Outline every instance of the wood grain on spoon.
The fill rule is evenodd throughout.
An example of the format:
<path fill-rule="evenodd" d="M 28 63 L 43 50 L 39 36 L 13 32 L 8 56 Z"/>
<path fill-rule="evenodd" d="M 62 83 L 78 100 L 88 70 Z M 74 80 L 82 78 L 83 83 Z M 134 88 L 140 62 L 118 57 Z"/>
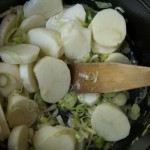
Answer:
<path fill-rule="evenodd" d="M 102 93 L 111 92 L 122 91 L 141 87 L 150 86 L 150 68 L 148 67 L 137 66 L 133 65 L 129 65 L 117 63 L 86 63 L 82 64 L 73 64 L 69 65 L 69 66 L 71 73 L 72 91 L 79 93 Z"/>

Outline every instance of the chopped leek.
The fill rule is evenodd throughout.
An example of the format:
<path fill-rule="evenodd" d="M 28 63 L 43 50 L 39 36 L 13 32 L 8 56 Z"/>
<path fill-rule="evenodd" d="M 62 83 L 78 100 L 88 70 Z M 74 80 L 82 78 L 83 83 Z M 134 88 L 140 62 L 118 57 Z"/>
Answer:
<path fill-rule="evenodd" d="M 140 109 L 139 105 L 135 103 L 136 104 L 133 104 L 129 113 L 129 117 L 133 120 L 137 120 L 140 115 Z"/>
<path fill-rule="evenodd" d="M 77 101 L 77 97 L 76 96 L 73 92 L 70 92 L 66 94 L 63 99 L 59 101 L 59 104 L 62 105 L 60 106 L 65 108 L 68 109 L 72 109 L 75 105 Z"/>
<path fill-rule="evenodd" d="M 95 135 L 93 139 L 94 143 L 94 146 L 97 148 L 102 148 L 104 145 L 104 139 L 100 137 L 96 136 Z"/>

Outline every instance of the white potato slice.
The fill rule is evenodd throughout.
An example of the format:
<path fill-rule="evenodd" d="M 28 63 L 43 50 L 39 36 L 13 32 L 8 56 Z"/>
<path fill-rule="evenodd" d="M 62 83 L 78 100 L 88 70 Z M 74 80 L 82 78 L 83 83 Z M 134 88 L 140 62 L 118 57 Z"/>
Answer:
<path fill-rule="evenodd" d="M 84 9 L 82 5 L 81 4 L 78 4 L 74 5 L 68 8 L 68 7 L 63 10 L 63 11 L 58 14 L 54 16 L 49 18 L 49 19 L 46 23 L 46 28 L 47 28 L 58 31 L 59 32 L 61 31 L 61 27 L 66 23 L 72 20 L 76 21 L 82 25 L 82 23 L 84 23 L 85 22 L 86 14 Z"/>
<path fill-rule="evenodd" d="M 11 46 L 4 46 L 0 48 L 0 56 L 3 61 L 9 64 L 28 64 L 34 62 L 37 58 L 40 50 L 39 47 L 35 46 L 36 45 L 26 44 L 17 44 L 19 45 Z"/>
<path fill-rule="evenodd" d="M 102 46 L 94 41 L 92 43 L 92 52 L 102 54 L 107 54 L 115 52 L 118 48 L 117 46 L 115 47 L 110 47 Z"/>
<path fill-rule="evenodd" d="M 103 103 L 96 107 L 96 108 L 92 114 L 91 121 L 92 127 L 96 130 L 97 134 L 97 135 L 102 137 L 107 141 L 118 141 L 122 139 L 123 139 L 129 135 L 130 129 L 130 124 L 127 117 L 126 116 L 117 105 L 112 104 L 108 103 Z"/>
<path fill-rule="evenodd" d="M 30 30 L 27 35 L 27 42 L 32 44 L 36 45 L 41 48 L 41 51 L 42 55 L 46 55 L 51 56 L 56 58 L 60 58 L 63 54 L 62 44 L 61 39 L 60 33 L 57 32 L 49 29 L 43 28 L 37 28 Z"/>
<path fill-rule="evenodd" d="M 54 103 L 58 102 L 61 98 L 65 96 L 65 95 L 68 91 L 69 90 L 71 77 L 70 76 L 70 71 L 65 62 L 62 62 L 64 61 L 52 57 L 46 56 L 38 61 L 34 68 L 34 72 L 38 81 L 39 86 L 42 98 L 43 98 L 43 100 L 49 103 Z"/>
<path fill-rule="evenodd" d="M 6 97 L 12 92 L 15 90 L 21 90 L 23 86 L 21 77 L 20 76 L 19 69 L 17 65 L 13 65 L 1 62 L 0 65 L 0 84 L 1 84 L 5 85 L 0 87 L 0 91 L 1 95 L 4 95 L 2 96 Z M 2 81 L 3 80 L 5 81 Z"/>
<path fill-rule="evenodd" d="M 63 44 L 64 52 L 66 57 L 70 59 L 81 59 L 91 51 L 91 30 L 83 27 L 79 24 L 74 21 L 69 21 L 69 22 L 65 24 L 62 28 L 61 33 L 61 37 Z"/>
<path fill-rule="evenodd" d="M 64 9 L 63 13 L 62 18 L 67 18 L 73 20 L 75 20 L 80 23 L 80 21 L 85 22 L 86 17 L 86 13 L 84 8 L 83 5 L 79 4 L 76 4 L 72 6 Z"/>
<path fill-rule="evenodd" d="M 15 27 L 16 27 L 17 19 L 17 15 L 13 14 L 10 14 L 8 15 L 3 19 L 1 24 L 0 27 L 0 47 L 4 45 L 5 44 L 5 40 L 7 35 L 9 31 Z"/>
<path fill-rule="evenodd" d="M 10 127 L 12 128 L 20 125 L 24 125 L 31 126 L 36 120 L 39 114 L 39 106 L 32 100 L 24 96 L 20 95 L 16 93 L 12 93 L 8 98 L 7 112 L 7 116 L 6 116 L 9 126 Z"/>
<path fill-rule="evenodd" d="M 107 57 L 109 58 L 106 58 L 105 62 L 111 62 L 120 63 L 127 64 L 131 64 L 130 60 L 127 58 L 129 57 L 127 57 L 121 53 L 118 53 L 116 52 L 111 54 Z"/>
<path fill-rule="evenodd" d="M 98 103 L 99 102 L 100 94 L 98 93 L 82 93 L 77 95 L 79 102 L 84 103 L 86 103 L 88 106 L 92 106 Z"/>
<path fill-rule="evenodd" d="M 0 103 L 0 141 L 3 141 L 8 138 L 8 137 L 10 133 L 10 132 L 7 122 L 5 118 L 4 112 L 2 107 Z"/>
<path fill-rule="evenodd" d="M 46 17 L 47 18 L 48 18 L 62 11 L 63 9 L 62 0 L 41 0 L 43 1 L 39 0 L 29 0 L 31 1 L 27 1 L 24 5 L 23 8 L 24 12 L 24 16 L 27 17 L 34 15 L 42 15 Z"/>
<path fill-rule="evenodd" d="M 31 16 L 23 20 L 20 25 L 19 28 L 25 32 L 27 32 L 32 29 L 35 28 L 41 27 L 45 27 L 46 23 L 46 18 L 44 16 L 40 15 L 34 15 L 32 16 Z"/>
<path fill-rule="evenodd" d="M 22 126 L 18 126 L 14 128 L 13 128 L 9 136 L 8 143 L 8 150 L 28 150 L 28 127 L 25 125 L 20 125 Z"/>
<path fill-rule="evenodd" d="M 34 65 L 34 63 L 30 63 L 32 64 L 24 65 L 20 65 L 20 73 L 21 77 L 23 80 L 23 84 L 25 89 L 30 93 L 32 93 L 38 90 L 38 84 L 37 80 L 33 71 Z"/>
<path fill-rule="evenodd" d="M 57 150 L 75 150 L 76 144 L 76 140 L 74 134 L 69 133 L 74 131 L 72 131 L 70 130 L 73 130 L 68 128 L 62 127 L 54 127 L 47 125 L 45 126 L 44 126 L 37 131 L 36 131 L 34 136 L 33 138 L 33 142 L 35 150 L 50 150 L 48 149 Z"/>
<path fill-rule="evenodd" d="M 105 9 L 97 13 L 95 17 L 94 17 L 92 21 L 92 25 L 93 37 L 95 41 L 99 44 L 103 46 L 110 47 L 115 47 L 121 44 L 122 42 L 125 38 L 126 34 L 126 24 L 125 20 L 121 14 L 120 14 L 115 10 L 108 8 L 110 9 Z"/>

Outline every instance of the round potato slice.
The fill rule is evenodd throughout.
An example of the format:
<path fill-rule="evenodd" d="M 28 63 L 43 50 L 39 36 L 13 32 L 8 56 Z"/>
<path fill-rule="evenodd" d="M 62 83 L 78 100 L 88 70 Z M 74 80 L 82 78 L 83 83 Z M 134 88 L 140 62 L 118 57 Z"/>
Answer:
<path fill-rule="evenodd" d="M 46 22 L 46 20 L 44 16 L 40 15 L 34 15 L 32 16 L 31 16 L 27 18 L 22 21 L 19 28 L 25 32 L 27 32 L 32 29 L 34 28 L 43 27 L 45 26 Z"/>
<path fill-rule="evenodd" d="M 37 28 L 30 30 L 27 35 L 27 42 L 35 45 L 39 47 L 40 47 L 41 51 L 41 55 L 54 57 L 56 58 L 60 58 L 63 54 L 62 44 L 61 40 L 60 33 L 56 31 L 44 28 Z"/>
<path fill-rule="evenodd" d="M 35 46 L 36 45 L 26 44 L 17 44 L 19 45 L 9 46 L 5 46 L 0 48 L 0 56 L 3 61 L 9 64 L 28 64 L 34 62 L 37 58 L 40 50 L 39 47 Z"/>
<path fill-rule="evenodd" d="M 10 131 L 7 123 L 5 117 L 2 106 L 0 104 L 0 141 L 3 141 L 8 138 L 8 137 L 10 133 Z"/>
<path fill-rule="evenodd" d="M 103 46 L 110 47 L 115 47 L 121 44 L 124 39 L 126 35 L 126 24 L 125 20 L 122 15 L 117 12 L 116 10 L 112 9 L 108 8 L 110 9 L 105 9 L 97 13 L 95 17 L 94 17 L 92 21 L 92 25 L 93 37 L 95 41 L 99 44 Z"/>
<path fill-rule="evenodd" d="M 121 53 L 116 52 L 111 54 L 107 57 L 109 58 L 106 58 L 105 62 L 113 62 L 127 64 L 131 64 L 131 63 L 127 56 L 126 56 Z"/>
<path fill-rule="evenodd" d="M 69 68 L 67 67 L 66 63 L 61 60 L 51 57 L 47 56 L 38 61 L 34 68 L 34 72 L 38 81 L 39 86 L 42 98 L 43 98 L 43 100 L 49 103 L 54 103 L 58 102 L 61 98 L 65 96 L 65 95 L 68 91 L 70 86 L 70 80 L 71 80 Z"/>
<path fill-rule="evenodd" d="M 39 114 L 40 110 L 38 105 L 32 100 L 24 96 L 20 95 L 16 93 L 12 93 L 8 98 L 7 112 L 6 116 L 9 126 L 10 127 L 12 128 L 20 125 L 24 125 L 31 126 L 36 120 Z"/>
<path fill-rule="evenodd" d="M 18 126 L 12 129 L 12 130 L 9 136 L 8 143 L 8 150 L 28 150 L 28 127 L 25 125 L 21 125 L 23 126 Z"/>
<path fill-rule="evenodd" d="M 35 149 L 36 150 L 50 150 L 48 149 L 57 150 L 75 150 L 76 144 L 76 140 L 74 134 L 69 133 L 74 131 L 72 131 L 71 130 L 73 129 L 69 129 L 64 127 L 54 127 L 47 125 L 45 125 L 37 131 L 36 130 L 35 134 L 33 138 L 33 142 Z"/>
<path fill-rule="evenodd" d="M 97 106 L 92 115 L 91 122 L 92 126 L 96 131 L 98 135 L 102 137 L 107 141 L 117 141 L 122 139 L 128 136 L 130 131 L 130 124 L 127 117 L 126 116 L 120 109 L 117 105 L 112 104 L 108 103 L 104 103 Z"/>

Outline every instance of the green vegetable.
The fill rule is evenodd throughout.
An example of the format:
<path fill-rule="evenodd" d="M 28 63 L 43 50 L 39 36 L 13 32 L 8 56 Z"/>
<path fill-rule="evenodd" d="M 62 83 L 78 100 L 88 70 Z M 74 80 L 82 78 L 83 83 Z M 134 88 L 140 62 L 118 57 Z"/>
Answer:
<path fill-rule="evenodd" d="M 59 101 L 59 104 L 62 105 L 60 106 L 65 108 L 68 109 L 72 109 L 75 105 L 77 101 L 77 97 L 76 96 L 73 92 L 70 92 L 66 94 L 63 99 Z"/>
<path fill-rule="evenodd" d="M 139 105 L 135 103 L 136 104 L 133 104 L 129 113 L 129 117 L 133 120 L 137 120 L 140 115 L 140 109 Z"/>
<path fill-rule="evenodd" d="M 95 135 L 93 139 L 94 143 L 94 146 L 97 148 L 102 148 L 104 146 L 104 142 L 105 142 L 103 138 L 96 136 Z"/>

